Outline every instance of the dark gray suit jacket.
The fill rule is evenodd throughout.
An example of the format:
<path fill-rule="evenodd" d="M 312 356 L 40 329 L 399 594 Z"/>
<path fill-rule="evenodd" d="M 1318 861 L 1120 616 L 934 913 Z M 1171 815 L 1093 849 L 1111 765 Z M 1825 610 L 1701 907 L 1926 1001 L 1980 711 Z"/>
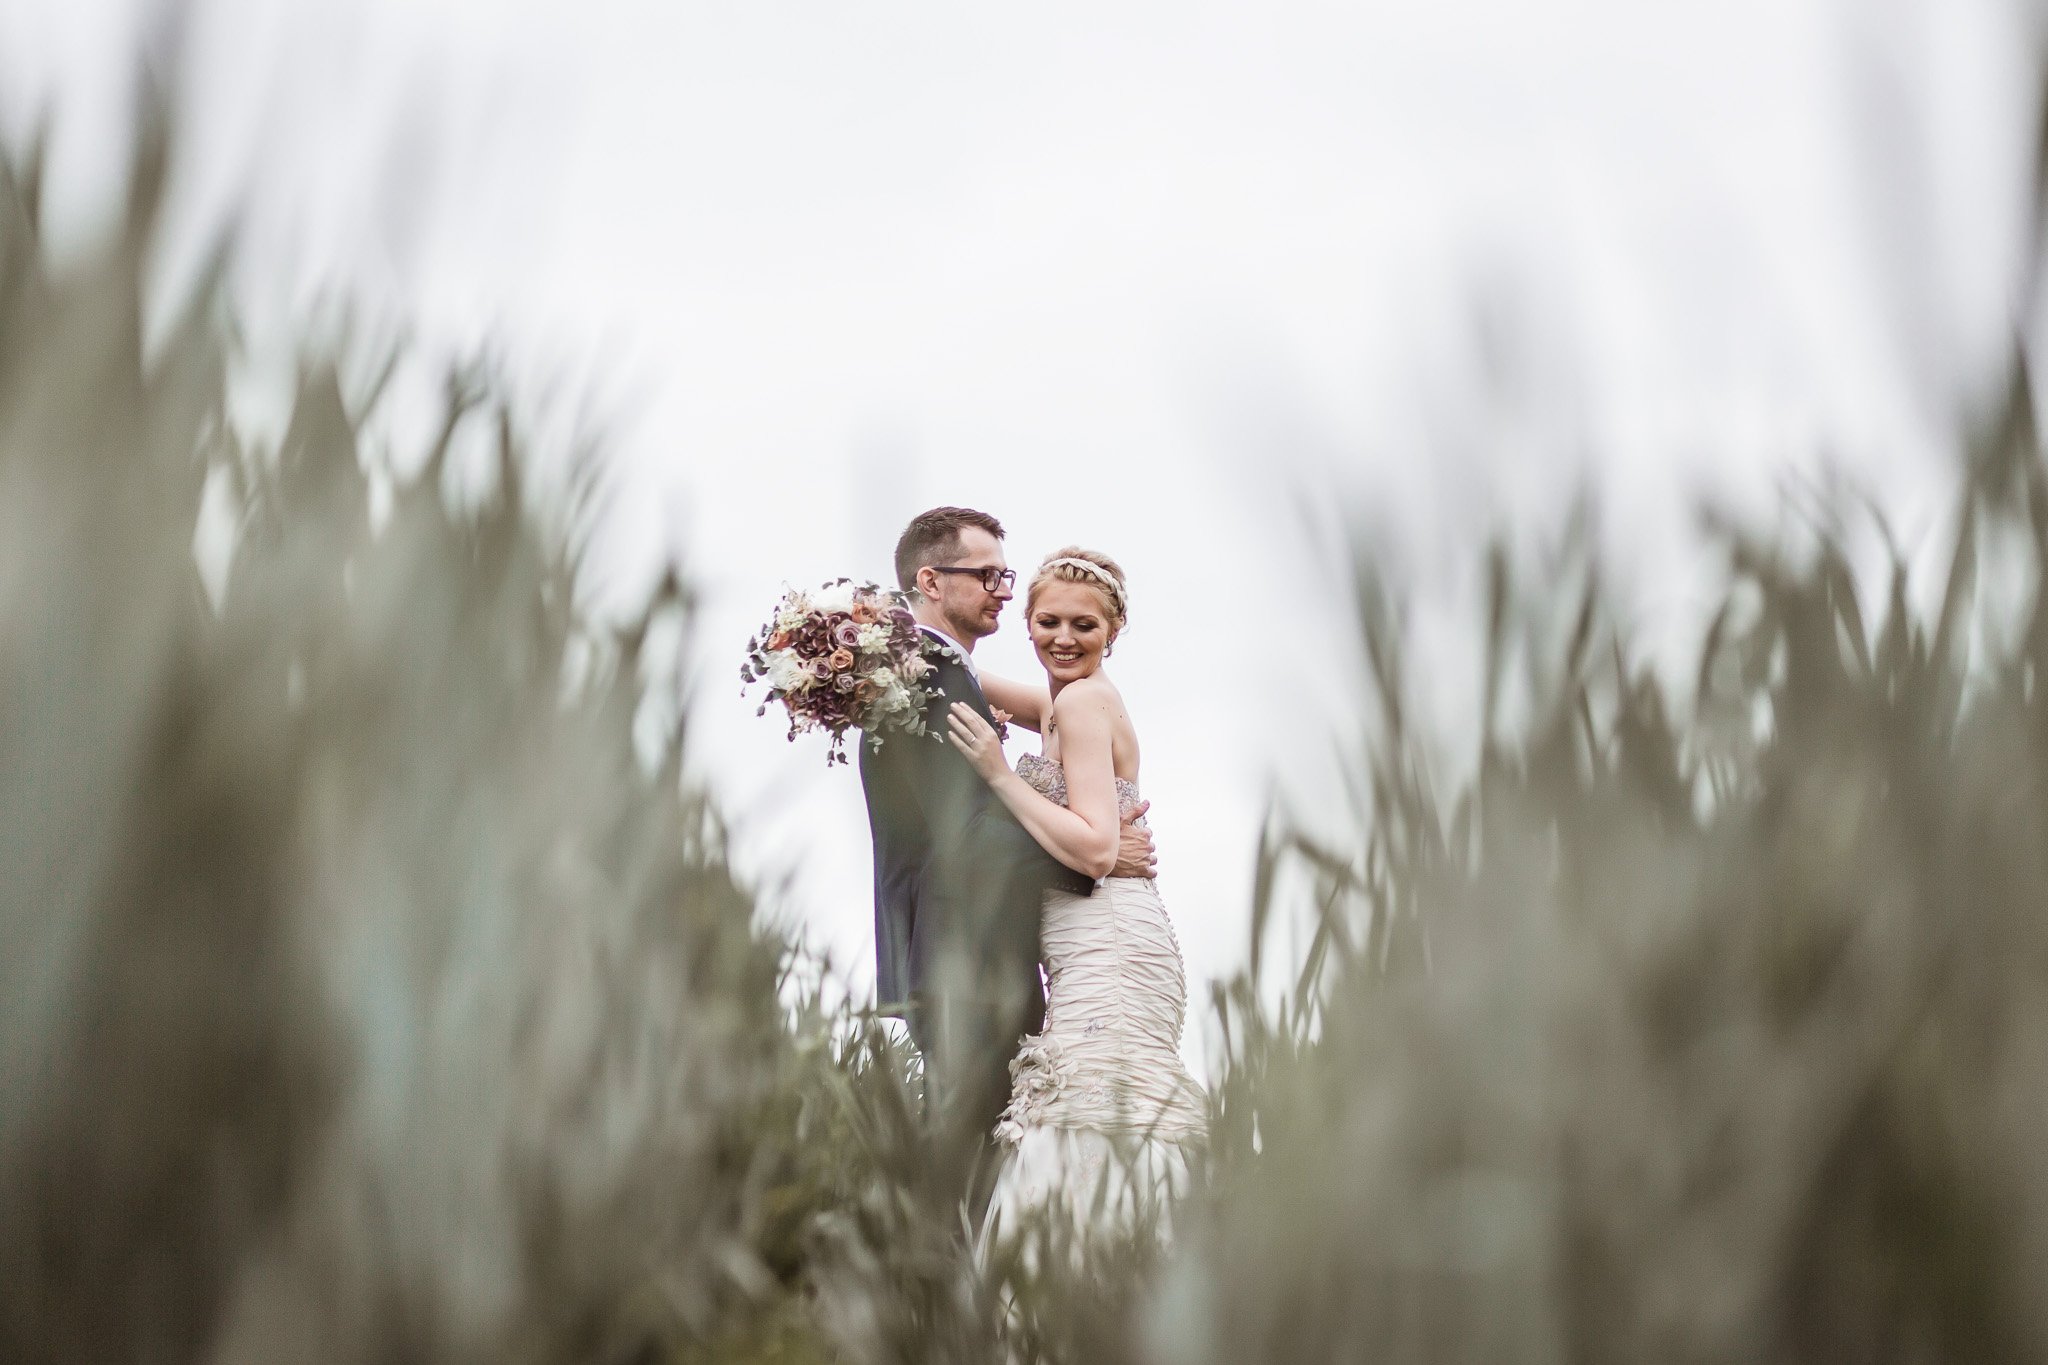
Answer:
<path fill-rule="evenodd" d="M 1017 974 L 1034 1006 L 1027 1027 L 1036 1032 L 1043 1017 L 1043 994 L 1038 975 L 1039 925 L 1044 890 L 1055 886 L 1088 895 L 1095 883 L 1055 860 L 1024 830 L 946 737 L 949 705 L 962 700 L 992 721 L 988 703 L 969 670 L 952 653 L 933 648 L 935 697 L 926 716 L 928 736 L 889 734 L 877 750 L 862 737 L 859 764 L 873 838 L 877 992 L 884 1013 L 900 1014 L 926 999 L 933 965 L 948 942 L 955 942 L 987 970 Z"/>

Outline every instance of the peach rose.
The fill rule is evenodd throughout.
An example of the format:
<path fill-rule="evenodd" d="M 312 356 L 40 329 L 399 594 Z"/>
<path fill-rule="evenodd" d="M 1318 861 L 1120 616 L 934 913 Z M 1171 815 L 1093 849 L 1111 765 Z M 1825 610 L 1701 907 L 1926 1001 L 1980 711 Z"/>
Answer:
<path fill-rule="evenodd" d="M 828 658 L 829 667 L 836 673 L 850 668 L 854 662 L 855 656 L 850 649 L 842 647 L 834 650 Z"/>

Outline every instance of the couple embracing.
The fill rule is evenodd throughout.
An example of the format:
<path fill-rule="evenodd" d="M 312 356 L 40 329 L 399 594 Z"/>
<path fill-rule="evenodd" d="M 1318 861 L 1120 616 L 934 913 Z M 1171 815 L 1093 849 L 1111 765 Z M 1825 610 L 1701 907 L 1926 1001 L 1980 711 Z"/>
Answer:
<path fill-rule="evenodd" d="M 1176 1183 L 1206 1124 L 1203 1095 L 1178 1058 L 1186 1007 L 1185 974 L 1173 928 L 1152 877 L 1153 850 L 1138 789 L 1139 737 L 1103 664 L 1130 615 L 1123 570 L 1109 557 L 1072 546 L 1047 557 L 1023 587 L 1025 621 L 1045 680 L 1021 683 L 977 670 L 972 653 L 1016 595 L 1017 575 L 1005 564 L 1001 523 L 979 511 L 945 506 L 915 517 L 898 540 L 894 566 L 935 665 L 927 740 L 860 747 L 860 764 L 874 844 L 878 996 L 885 1011 L 904 1015 L 924 1062 L 933 1135 L 932 1192 L 943 1201 L 963 1199 L 977 1224 L 992 1202 L 1009 1209 L 1065 1201 L 1077 1214 L 1143 1198 L 1161 1182 Z M 1008 765 L 1000 734 L 1008 723 L 1039 733 L 1043 751 Z"/>

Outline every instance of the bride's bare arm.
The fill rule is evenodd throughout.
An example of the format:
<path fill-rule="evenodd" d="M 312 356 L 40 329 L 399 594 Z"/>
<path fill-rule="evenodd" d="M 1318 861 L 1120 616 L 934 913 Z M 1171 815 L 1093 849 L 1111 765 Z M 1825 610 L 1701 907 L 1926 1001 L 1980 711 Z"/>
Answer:
<path fill-rule="evenodd" d="M 1008 714 L 1011 723 L 1035 733 L 1042 733 L 1045 714 L 1052 702 L 1046 686 L 1026 683 L 989 673 L 981 673 L 978 678 L 984 694 L 991 706 Z"/>
<path fill-rule="evenodd" d="M 1052 709 L 1060 727 L 1062 764 L 1067 778 L 1069 806 L 1063 807 L 1043 796 L 1010 769 L 992 728 L 971 708 L 957 703 L 949 716 L 950 738 L 1027 832 L 1058 861 L 1091 878 L 1105 877 L 1117 866 L 1121 830 L 1112 756 L 1112 697 L 1106 690 L 1077 683 L 1065 688 Z"/>

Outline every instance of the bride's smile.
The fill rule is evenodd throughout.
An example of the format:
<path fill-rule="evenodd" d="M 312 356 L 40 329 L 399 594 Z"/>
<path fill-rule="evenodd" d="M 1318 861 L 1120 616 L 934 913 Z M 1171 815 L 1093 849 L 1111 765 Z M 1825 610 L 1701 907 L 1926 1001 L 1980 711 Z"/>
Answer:
<path fill-rule="evenodd" d="M 1055 684 L 1075 681 L 1097 672 L 1109 641 L 1101 604 L 1101 594 L 1086 584 L 1055 581 L 1044 586 L 1038 594 L 1029 619 L 1029 631 L 1037 655 Z"/>

